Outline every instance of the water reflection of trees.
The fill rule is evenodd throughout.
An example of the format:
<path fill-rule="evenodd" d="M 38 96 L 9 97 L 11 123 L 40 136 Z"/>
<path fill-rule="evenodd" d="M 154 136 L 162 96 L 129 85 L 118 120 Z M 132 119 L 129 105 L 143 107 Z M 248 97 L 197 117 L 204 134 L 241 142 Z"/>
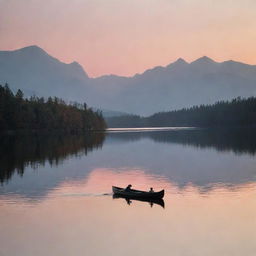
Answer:
<path fill-rule="evenodd" d="M 24 134 L 4 135 L 0 136 L 0 183 L 2 183 L 10 178 L 16 172 L 21 175 L 23 175 L 26 166 L 31 166 L 35 168 L 39 165 L 44 165 L 47 160 L 52 165 L 57 165 L 69 156 L 82 154 L 85 155 L 94 149 L 102 147 L 105 136 L 104 133 L 91 133 L 84 135 L 74 135 L 52 134 Z"/>
<path fill-rule="evenodd" d="M 237 154 L 248 154 L 255 155 L 256 151 L 256 134 L 253 128 L 240 128 L 226 129 L 201 129 L 179 130 L 170 131 L 142 132 L 113 133 L 108 133 L 108 139 L 115 140 L 135 141 L 144 138 L 148 138 L 153 140 L 157 142 L 166 143 L 176 143 L 186 145 L 194 146 L 200 148 L 214 148 L 219 151 L 231 151 Z"/>

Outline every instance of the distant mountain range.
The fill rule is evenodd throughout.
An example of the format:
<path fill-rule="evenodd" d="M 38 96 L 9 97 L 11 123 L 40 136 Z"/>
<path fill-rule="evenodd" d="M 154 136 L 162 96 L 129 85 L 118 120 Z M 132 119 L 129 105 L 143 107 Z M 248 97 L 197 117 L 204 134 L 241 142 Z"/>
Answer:
<path fill-rule="evenodd" d="M 256 96 L 256 66 L 233 61 L 232 60 L 219 63 L 207 57 L 200 58 L 193 62 L 188 63 L 181 58 L 165 67 L 159 66 L 132 77 L 123 77 L 112 75 L 103 76 L 96 78 L 89 78 L 83 68 L 76 62 L 66 64 L 52 57 L 42 49 L 36 46 L 31 46 L 13 51 L 0 51 L 0 83 L 8 82 L 13 90 L 20 88 L 24 91 L 26 95 L 51 96 L 56 96 L 61 97 L 67 100 L 85 102 L 89 105 L 96 108 L 109 109 L 114 111 L 145 115 L 149 115 L 156 112 L 173 110 L 200 104 L 211 104 L 220 100 L 228 100 L 239 96 L 243 97 Z"/>

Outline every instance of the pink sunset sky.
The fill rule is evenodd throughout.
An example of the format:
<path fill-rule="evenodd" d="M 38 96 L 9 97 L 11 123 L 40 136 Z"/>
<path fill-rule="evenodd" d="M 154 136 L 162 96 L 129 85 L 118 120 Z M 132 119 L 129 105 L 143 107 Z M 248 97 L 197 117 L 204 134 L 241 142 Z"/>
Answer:
<path fill-rule="evenodd" d="M 51 55 L 67 63 L 77 60 L 91 77 L 99 76 L 105 74 L 115 74 L 128 76 L 142 72 L 146 69 L 159 65 L 166 65 L 180 57 L 190 62 L 204 55 L 208 56 L 217 61 L 232 59 L 251 64 L 256 64 L 256 0 L 250 0 L 44 0 L 0 0 L 0 50 L 11 50 L 31 45 L 38 45 Z"/>

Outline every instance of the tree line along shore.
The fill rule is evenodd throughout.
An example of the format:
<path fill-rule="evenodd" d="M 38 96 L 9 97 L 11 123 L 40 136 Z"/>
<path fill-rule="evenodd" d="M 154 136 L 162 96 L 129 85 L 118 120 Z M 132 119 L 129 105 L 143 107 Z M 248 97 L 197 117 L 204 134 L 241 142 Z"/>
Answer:
<path fill-rule="evenodd" d="M 8 84 L 0 85 L 0 131 L 21 130 L 45 130 L 49 131 L 54 130 L 59 130 L 67 132 L 76 132 L 96 130 L 105 130 L 107 126 L 101 112 L 99 111 L 94 111 L 90 108 L 88 108 L 86 103 L 82 104 L 76 103 L 68 104 L 62 99 L 55 97 L 50 97 L 47 99 L 40 97 L 33 96 L 29 98 L 24 98 L 24 93 L 19 89 L 15 95 L 8 85 Z"/>
<path fill-rule="evenodd" d="M 80 104 L 76 102 L 67 104 L 63 99 L 55 97 L 46 98 L 33 96 L 29 98 L 24 98 L 23 92 L 19 89 L 15 95 L 6 83 L 4 86 L 0 85 L 0 131 L 19 130 L 61 130 L 67 132 L 75 132 L 97 130 L 104 130 L 108 127 L 112 128 L 149 127 L 166 127 L 170 126 L 177 127 L 183 126 L 190 127 L 225 127 L 248 126 L 256 126 L 256 97 L 244 98 L 239 97 L 229 101 L 220 101 L 211 105 L 203 105 L 177 110 L 156 113 L 147 117 L 143 117 L 136 115 L 124 115 L 115 117 L 111 117 L 104 119 L 101 111 L 93 111 L 92 108 L 88 108 L 86 103 Z"/>
<path fill-rule="evenodd" d="M 132 127 L 198 127 L 224 127 L 247 126 L 256 126 L 256 97 L 244 98 L 239 97 L 229 101 L 220 101 L 211 105 L 206 105 L 194 106 L 190 108 L 182 108 L 184 109 L 165 112 L 160 112 L 147 117 L 143 117 L 136 115 L 125 115 L 118 117 L 107 118 L 108 127 L 114 128 L 125 127 L 129 128 Z"/>

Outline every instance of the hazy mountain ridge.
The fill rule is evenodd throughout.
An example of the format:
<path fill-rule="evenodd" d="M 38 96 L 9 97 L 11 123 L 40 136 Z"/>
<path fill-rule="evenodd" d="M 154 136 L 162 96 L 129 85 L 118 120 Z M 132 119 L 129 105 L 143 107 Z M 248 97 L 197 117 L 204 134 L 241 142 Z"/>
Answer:
<path fill-rule="evenodd" d="M 71 100 L 80 99 L 79 96 L 89 78 L 81 66 L 76 62 L 68 64 L 63 63 L 47 54 L 44 50 L 36 46 L 31 46 L 13 51 L 0 51 L 0 82 L 4 83 L 8 82 L 13 89 L 22 88 L 26 94 L 34 94 L 42 96 L 51 96 L 49 95 L 64 97 L 69 94 Z"/>
<path fill-rule="evenodd" d="M 117 111 L 144 115 L 148 115 L 156 112 L 177 109 L 194 105 L 203 104 L 210 104 L 220 100 L 228 100 L 240 96 L 245 97 L 252 96 L 256 96 L 256 66 L 233 61 L 225 61 L 219 63 L 205 56 L 198 59 L 190 63 L 180 58 L 175 62 L 163 67 L 159 66 L 148 70 L 141 74 L 137 74 L 132 77 L 124 77 L 112 75 L 103 76 L 96 78 L 89 78 L 81 66 L 76 62 L 70 64 L 66 64 L 52 57 L 39 47 L 35 46 L 31 46 L 14 51 L 0 51 L 0 83 L 8 82 L 14 89 L 21 88 L 28 94 L 35 94 L 45 96 L 58 96 L 68 100 L 86 101 L 89 105 L 104 109 L 109 109 Z"/>

